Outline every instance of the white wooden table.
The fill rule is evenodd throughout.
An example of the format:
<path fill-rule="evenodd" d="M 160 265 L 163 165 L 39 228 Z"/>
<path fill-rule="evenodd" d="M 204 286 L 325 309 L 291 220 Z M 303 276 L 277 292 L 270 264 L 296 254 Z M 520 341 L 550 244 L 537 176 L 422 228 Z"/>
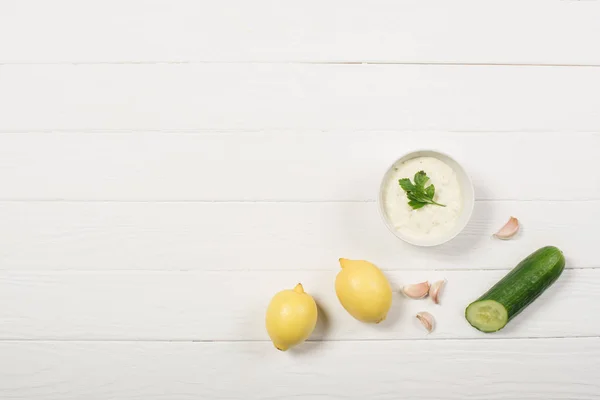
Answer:
<path fill-rule="evenodd" d="M 596 1 L 349 1 L 37 0 L 0 0 L 0 399 L 63 400 L 321 399 L 325 400 L 442 399 L 600 399 L 600 266 L 598 254 L 600 211 L 600 3 Z M 376 210 L 377 187 L 385 167 L 402 153 L 415 148 L 438 148 L 458 158 L 473 177 L 477 199 L 473 217 L 465 232 L 447 245 L 424 250 L 403 244 L 386 230 Z M 565 251 L 568 269 L 554 286 L 499 334 L 484 335 L 467 326 L 463 308 L 533 250 L 552 243 Z M 373 327 L 354 321 L 338 303 L 333 288 L 339 257 L 367 259 L 382 267 L 397 291 L 404 283 L 447 278 L 441 306 L 403 299 L 397 292 L 389 319 Z M 321 305 L 320 321 L 310 342 L 286 353 L 275 351 L 264 330 L 264 311 L 272 294 L 301 282 Z M 520 237 L 507 243 L 489 238 L 513 214 L 524 223 Z M 424 308 L 437 316 L 437 331 L 426 336 L 413 315 Z"/>

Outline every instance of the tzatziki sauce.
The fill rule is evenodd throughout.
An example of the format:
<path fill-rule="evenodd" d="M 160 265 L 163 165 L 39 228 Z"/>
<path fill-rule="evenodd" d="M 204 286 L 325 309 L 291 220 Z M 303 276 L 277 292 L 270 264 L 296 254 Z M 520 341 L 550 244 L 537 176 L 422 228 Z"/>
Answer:
<path fill-rule="evenodd" d="M 453 230 L 459 218 L 462 208 L 462 198 L 460 186 L 455 171 L 445 163 L 435 157 L 418 157 L 396 163 L 388 175 L 388 181 L 384 184 L 383 193 L 384 210 L 390 222 L 397 231 L 405 236 L 417 239 L 425 238 L 433 238 L 444 235 Z M 403 178 L 408 178 L 414 183 L 414 175 L 419 171 L 424 171 L 430 179 L 424 186 L 435 185 L 434 201 L 446 206 L 444 207 L 428 204 L 418 209 L 413 209 L 408 203 L 406 193 L 400 186 L 398 181 Z"/>

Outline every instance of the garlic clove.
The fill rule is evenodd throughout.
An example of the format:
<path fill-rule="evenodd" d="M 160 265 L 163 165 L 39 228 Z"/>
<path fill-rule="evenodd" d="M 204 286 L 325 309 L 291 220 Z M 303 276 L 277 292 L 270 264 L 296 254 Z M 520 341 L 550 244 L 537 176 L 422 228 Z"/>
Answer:
<path fill-rule="evenodd" d="M 430 313 L 426 312 L 420 312 L 416 314 L 416 317 L 422 324 L 427 330 L 428 332 L 432 332 L 434 328 L 435 322 L 434 318 Z"/>
<path fill-rule="evenodd" d="M 519 222 L 517 218 L 511 216 L 507 223 L 497 232 L 493 236 L 499 239 L 505 240 L 509 239 L 515 235 L 519 230 L 519 226 L 520 228 Z"/>
<path fill-rule="evenodd" d="M 412 299 L 419 299 L 423 298 L 427 296 L 429 292 L 430 286 L 429 282 L 425 281 L 420 283 L 408 285 L 404 286 L 402 290 L 404 294 L 408 297 Z"/>
<path fill-rule="evenodd" d="M 441 295 L 442 290 L 446 282 L 446 280 L 441 280 L 435 282 L 431 285 L 429 293 L 430 297 L 435 304 L 439 304 L 439 299 Z"/>

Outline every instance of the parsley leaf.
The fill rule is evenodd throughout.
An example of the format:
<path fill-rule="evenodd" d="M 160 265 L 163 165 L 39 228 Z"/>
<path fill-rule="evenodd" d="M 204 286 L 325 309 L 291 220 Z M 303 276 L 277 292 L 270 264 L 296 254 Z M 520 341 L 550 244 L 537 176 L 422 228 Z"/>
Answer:
<path fill-rule="evenodd" d="M 412 200 L 407 203 L 414 209 L 418 209 L 424 207 L 427 203 L 420 202 L 413 200 Z"/>
<path fill-rule="evenodd" d="M 414 209 L 419 209 L 428 204 L 445 207 L 445 205 L 438 203 L 433 200 L 435 193 L 435 186 L 432 184 L 426 187 L 425 186 L 429 179 L 424 171 L 418 171 L 414 176 L 414 185 L 409 178 L 404 178 L 399 180 L 399 184 L 406 194 L 409 201 L 408 204 Z"/>
<path fill-rule="evenodd" d="M 400 179 L 399 182 L 400 185 L 405 192 L 410 192 L 415 191 L 416 188 L 415 187 L 411 182 L 409 178 L 403 178 L 405 179 Z"/>
<path fill-rule="evenodd" d="M 419 171 L 415 174 L 414 178 L 415 186 L 418 187 L 424 187 L 425 184 L 429 179 L 424 171 Z"/>
<path fill-rule="evenodd" d="M 433 184 L 432 184 L 426 188 L 425 191 L 426 194 L 428 198 L 433 199 L 435 192 L 435 188 Z"/>

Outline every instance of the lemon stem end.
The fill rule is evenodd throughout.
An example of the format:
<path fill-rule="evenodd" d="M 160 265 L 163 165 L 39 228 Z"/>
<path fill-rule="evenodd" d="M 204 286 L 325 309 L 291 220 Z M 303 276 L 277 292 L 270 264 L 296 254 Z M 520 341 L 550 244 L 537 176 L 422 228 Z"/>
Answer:
<path fill-rule="evenodd" d="M 303 287 L 301 283 L 299 283 L 295 286 L 294 290 L 295 292 L 300 293 L 304 293 L 304 291 Z"/>

